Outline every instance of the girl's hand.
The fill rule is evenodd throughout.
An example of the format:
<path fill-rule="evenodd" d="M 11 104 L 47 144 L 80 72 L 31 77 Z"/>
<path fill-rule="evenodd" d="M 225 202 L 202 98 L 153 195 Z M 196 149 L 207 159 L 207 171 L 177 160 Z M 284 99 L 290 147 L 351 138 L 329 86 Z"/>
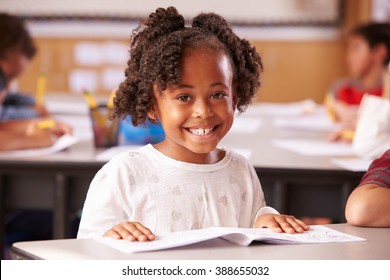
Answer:
<path fill-rule="evenodd" d="M 259 228 L 269 228 L 273 231 L 277 233 L 283 233 L 281 232 L 290 233 L 302 233 L 310 229 L 305 223 L 291 215 L 273 214 L 264 214 L 259 216 L 255 222 L 254 227 Z"/>
<path fill-rule="evenodd" d="M 103 236 L 105 237 L 109 237 L 117 239 L 125 239 L 132 242 L 133 241 L 140 241 L 142 242 L 147 241 L 151 241 L 155 239 L 155 235 L 147 228 L 141 224 L 137 222 L 125 222 L 115 226 L 106 232 L 105 232 Z"/>

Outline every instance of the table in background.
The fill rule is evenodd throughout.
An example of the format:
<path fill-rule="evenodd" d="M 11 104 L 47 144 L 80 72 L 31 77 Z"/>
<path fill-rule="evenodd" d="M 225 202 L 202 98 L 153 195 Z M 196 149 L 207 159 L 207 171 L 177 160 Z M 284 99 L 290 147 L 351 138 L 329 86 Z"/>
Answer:
<path fill-rule="evenodd" d="M 46 259 L 50 260 L 55 259 L 69 260 L 86 259 L 131 260 L 173 260 L 177 259 L 184 260 L 204 260 L 208 259 L 223 260 L 231 259 L 248 260 L 260 259 L 273 260 L 337 260 L 341 259 L 346 260 L 390 259 L 390 252 L 388 244 L 390 244 L 390 228 L 362 228 L 356 227 L 346 224 L 334 224 L 326 226 L 339 231 L 367 239 L 367 241 L 348 242 L 340 243 L 277 245 L 256 242 L 247 247 L 236 245 L 222 239 L 215 239 L 191 245 L 158 251 L 129 254 L 116 250 L 110 247 L 89 239 L 71 239 L 40 241 L 19 242 L 14 244 L 12 248 L 12 254 L 14 259 Z"/>

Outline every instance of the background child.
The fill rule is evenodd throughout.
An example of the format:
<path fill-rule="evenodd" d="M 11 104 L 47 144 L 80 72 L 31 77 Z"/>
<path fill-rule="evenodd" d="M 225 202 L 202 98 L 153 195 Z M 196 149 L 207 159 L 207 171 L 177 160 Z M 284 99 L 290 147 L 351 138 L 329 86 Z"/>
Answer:
<path fill-rule="evenodd" d="M 369 169 L 362 179 L 359 186 L 352 192 L 347 202 L 345 211 L 347 222 L 357 226 L 380 227 L 390 227 L 390 149 L 372 163 Z"/>
<path fill-rule="evenodd" d="M 25 71 L 36 52 L 36 48 L 32 39 L 22 20 L 15 16 L 4 13 L 0 13 L 0 100 L 0 120 L 21 119 L 25 119 L 38 117 L 42 114 L 34 108 L 35 102 L 34 98 L 31 96 L 20 94 L 13 91 L 12 87 L 17 78 Z"/>
<path fill-rule="evenodd" d="M 134 125 L 141 125 L 148 119 L 161 122 L 166 138 L 156 145 L 148 145 L 133 152 L 127 152 L 115 157 L 97 173 L 90 186 L 84 206 L 78 234 L 78 238 L 105 236 L 121 239 L 144 241 L 154 239 L 154 232 L 158 234 L 216 226 L 247 227 L 268 227 L 277 232 L 302 232 L 308 228 L 304 223 L 291 216 L 278 214 L 273 208 L 266 207 L 262 190 L 253 166 L 243 157 L 227 149 L 216 148 L 219 142 L 231 128 L 236 107 L 241 112 L 249 104 L 259 85 L 259 74 L 262 69 L 262 62 L 255 49 L 247 41 L 237 37 L 222 17 L 215 14 L 201 14 L 193 19 L 192 27 L 185 27 L 185 20 L 174 7 L 166 9 L 159 8 L 146 19 L 133 33 L 126 77 L 116 94 L 114 112 L 117 117 L 130 115 Z"/>
<path fill-rule="evenodd" d="M 4 13 L 0 13 L 0 151 L 9 150 L 35 148 L 45 147 L 52 145 L 56 137 L 65 134 L 71 134 L 71 128 L 66 125 L 47 118 L 47 114 L 45 108 L 35 108 L 35 101 L 33 97 L 17 93 L 12 91 L 13 84 L 16 80 L 25 70 L 36 52 L 36 48 L 32 39 L 22 20 L 15 16 Z M 45 124 L 45 129 L 39 128 L 40 124 Z M 46 126 L 50 123 L 50 127 Z"/>
<path fill-rule="evenodd" d="M 370 23 L 358 26 L 351 31 L 348 38 L 348 42 L 346 60 L 351 77 L 350 78 L 337 81 L 332 85 L 326 102 L 329 110 L 334 113 L 335 120 L 352 125 L 355 123 L 357 109 L 364 94 L 369 94 L 378 96 L 382 96 L 383 88 L 383 78 L 386 67 L 390 59 L 390 23 Z"/>

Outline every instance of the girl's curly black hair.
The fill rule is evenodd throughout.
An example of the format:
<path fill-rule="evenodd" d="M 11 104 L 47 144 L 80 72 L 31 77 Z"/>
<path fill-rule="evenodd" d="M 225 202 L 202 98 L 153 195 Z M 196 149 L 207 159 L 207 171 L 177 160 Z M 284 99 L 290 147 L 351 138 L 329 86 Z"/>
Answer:
<path fill-rule="evenodd" d="M 147 113 L 153 108 L 154 102 L 153 88 L 155 85 L 160 92 L 170 87 L 179 84 L 181 77 L 181 61 L 183 52 L 186 48 L 211 50 L 225 53 L 230 60 L 233 73 L 233 82 L 238 96 L 237 108 L 241 113 L 248 106 L 260 85 L 259 77 L 263 67 L 261 58 L 249 42 L 236 36 L 224 18 L 214 13 L 202 13 L 193 19 L 192 27 L 185 27 L 185 20 L 173 6 L 166 9 L 159 8 L 135 29 L 131 37 L 130 56 L 125 74 L 125 80 L 121 83 L 114 99 L 114 106 L 113 117 L 125 117 L 130 114 L 133 125 L 144 124 L 148 117 Z"/>

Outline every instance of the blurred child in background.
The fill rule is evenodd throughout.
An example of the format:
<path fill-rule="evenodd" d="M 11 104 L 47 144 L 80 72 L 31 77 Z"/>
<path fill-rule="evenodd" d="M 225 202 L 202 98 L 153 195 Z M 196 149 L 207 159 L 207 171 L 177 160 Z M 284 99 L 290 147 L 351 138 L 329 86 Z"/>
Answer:
<path fill-rule="evenodd" d="M 22 20 L 15 16 L 3 13 L 0 13 L 0 100 L 0 119 L 3 121 L 13 119 L 23 119 L 39 117 L 41 113 L 35 109 L 35 101 L 33 97 L 15 92 L 13 88 L 18 77 L 25 71 L 36 52 L 36 48 L 32 39 Z"/>
<path fill-rule="evenodd" d="M 56 122 L 48 117 L 46 110 L 35 105 L 34 97 L 18 93 L 13 90 L 14 85 L 18 77 L 25 71 L 36 52 L 36 48 L 32 39 L 22 20 L 15 16 L 4 13 L 0 13 L 0 151 L 8 150 L 34 148 L 50 146 L 55 140 L 57 136 L 71 132 L 70 127 Z"/>
<path fill-rule="evenodd" d="M 349 78 L 337 81 L 333 84 L 327 96 L 326 105 L 334 120 L 340 122 L 353 129 L 356 120 L 357 110 L 364 94 L 382 96 L 383 92 L 383 78 L 385 74 L 387 65 L 390 59 L 390 23 L 368 23 L 370 24 L 359 25 L 351 31 L 348 37 L 348 41 L 346 61 L 351 78 Z"/>

